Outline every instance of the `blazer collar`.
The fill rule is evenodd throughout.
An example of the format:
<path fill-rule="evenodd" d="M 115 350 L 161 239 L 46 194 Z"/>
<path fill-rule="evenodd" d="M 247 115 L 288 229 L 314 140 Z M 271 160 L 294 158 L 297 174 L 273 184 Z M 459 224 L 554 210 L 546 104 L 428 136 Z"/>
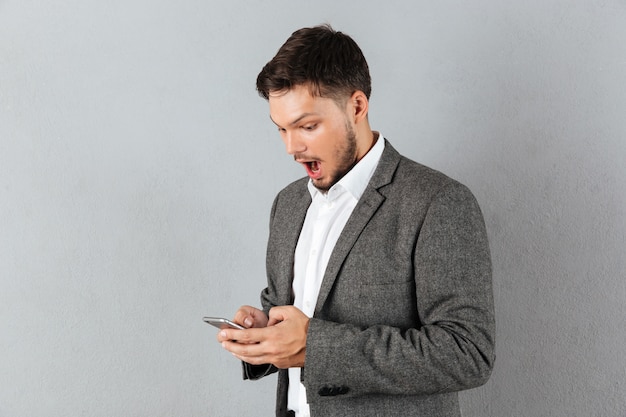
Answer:
<path fill-rule="evenodd" d="M 373 188 L 378 189 L 392 182 L 393 176 L 401 159 L 401 155 L 393 148 L 389 142 L 385 138 L 385 147 L 375 172 L 368 186 Z"/>

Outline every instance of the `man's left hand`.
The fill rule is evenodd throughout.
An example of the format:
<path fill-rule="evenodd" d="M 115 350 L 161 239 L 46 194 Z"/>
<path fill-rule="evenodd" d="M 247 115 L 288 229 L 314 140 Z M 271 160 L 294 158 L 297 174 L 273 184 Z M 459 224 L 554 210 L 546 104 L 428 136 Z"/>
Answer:
<path fill-rule="evenodd" d="M 292 367 L 303 367 L 305 358 L 307 332 L 309 323 L 309 318 L 294 306 L 281 306 L 270 309 L 268 326 L 263 328 L 253 328 L 242 330 L 224 329 L 219 332 L 218 339 L 224 348 L 241 360 L 253 365 L 258 365 L 271 363 L 278 368 L 284 369 Z"/>

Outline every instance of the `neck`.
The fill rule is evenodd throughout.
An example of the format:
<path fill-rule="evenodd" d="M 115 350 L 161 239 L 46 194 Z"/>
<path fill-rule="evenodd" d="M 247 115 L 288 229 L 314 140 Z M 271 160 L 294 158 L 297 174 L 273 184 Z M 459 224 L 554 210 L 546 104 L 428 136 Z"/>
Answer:
<path fill-rule="evenodd" d="M 376 143 L 380 135 L 378 131 L 372 131 L 368 125 L 366 129 L 364 128 L 362 132 L 357 133 L 358 137 L 362 138 L 360 142 L 357 161 L 358 160 L 362 159 L 372 148 Z"/>

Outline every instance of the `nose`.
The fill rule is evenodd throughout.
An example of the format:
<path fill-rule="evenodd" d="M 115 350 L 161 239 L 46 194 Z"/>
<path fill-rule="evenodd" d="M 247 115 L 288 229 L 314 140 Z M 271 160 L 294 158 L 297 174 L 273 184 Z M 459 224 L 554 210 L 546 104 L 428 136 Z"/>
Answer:
<path fill-rule="evenodd" d="M 283 140 L 285 144 L 287 153 L 290 155 L 293 155 L 304 152 L 307 149 L 305 144 L 298 135 L 289 131 L 283 132 Z"/>

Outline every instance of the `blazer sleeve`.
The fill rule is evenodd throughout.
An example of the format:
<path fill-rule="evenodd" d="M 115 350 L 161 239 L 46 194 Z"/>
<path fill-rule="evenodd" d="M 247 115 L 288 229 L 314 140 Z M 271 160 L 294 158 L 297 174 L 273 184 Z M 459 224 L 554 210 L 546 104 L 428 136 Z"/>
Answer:
<path fill-rule="evenodd" d="M 280 206 L 285 194 L 290 194 L 284 190 L 275 197 L 270 214 L 270 237 L 267 252 L 267 259 L 268 285 L 262 292 L 260 297 L 263 311 L 268 315 L 271 308 L 276 306 L 292 304 L 291 285 L 292 256 L 287 256 L 294 251 L 285 249 L 283 239 L 276 239 L 271 237 L 277 234 L 283 236 L 286 234 L 281 228 L 291 229 L 280 222 L 277 224 L 275 220 L 277 209 Z M 243 379 L 257 380 L 278 371 L 278 368 L 270 364 L 258 365 L 252 365 L 242 361 Z M 289 230 L 293 240 L 297 238 L 299 230 Z M 300 215 L 303 217 L 308 203 L 304 200 L 302 208 L 303 213 Z M 298 183 L 294 183 L 290 189 L 298 189 Z M 290 207 L 292 204 L 288 202 L 281 205 Z M 278 240 L 280 244 L 272 243 Z"/>
<path fill-rule="evenodd" d="M 338 395 L 349 397 L 368 395 L 422 395 L 458 391 L 482 385 L 489 378 L 494 362 L 495 328 L 490 255 L 483 217 L 475 198 L 464 185 L 452 181 L 436 193 L 424 214 L 413 249 L 413 286 L 418 322 L 413 328 L 398 328 L 383 324 L 359 326 L 342 322 L 312 318 L 309 325 L 303 381 L 306 387 L 309 401 L 314 402 L 319 396 Z"/>

